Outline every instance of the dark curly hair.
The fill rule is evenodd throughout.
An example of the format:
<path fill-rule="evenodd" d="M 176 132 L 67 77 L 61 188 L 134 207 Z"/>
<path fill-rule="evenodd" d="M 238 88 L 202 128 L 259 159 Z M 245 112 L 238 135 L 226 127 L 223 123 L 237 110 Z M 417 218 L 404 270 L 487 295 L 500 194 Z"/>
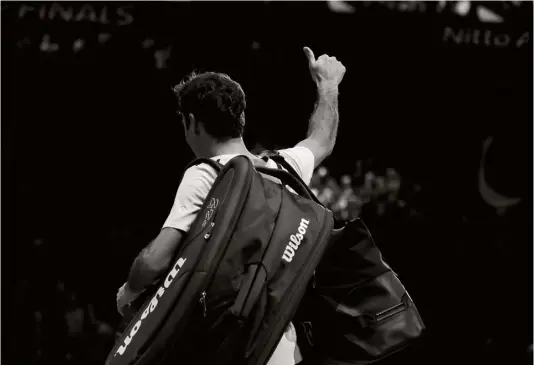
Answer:
<path fill-rule="evenodd" d="M 246 104 L 245 95 L 240 85 L 225 74 L 212 72 L 206 72 L 198 74 L 193 72 L 187 76 L 179 84 L 174 87 L 174 92 L 178 100 L 178 113 L 186 116 L 192 113 L 202 124 L 207 132 L 216 139 L 220 141 L 243 136 L 245 123 L 245 112 Z"/>

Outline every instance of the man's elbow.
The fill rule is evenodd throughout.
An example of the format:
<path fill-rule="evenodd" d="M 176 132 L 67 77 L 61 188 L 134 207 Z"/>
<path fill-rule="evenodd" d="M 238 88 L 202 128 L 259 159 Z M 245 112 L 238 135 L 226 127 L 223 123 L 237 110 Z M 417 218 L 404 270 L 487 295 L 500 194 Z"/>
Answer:
<path fill-rule="evenodd" d="M 335 143 L 330 141 L 326 143 L 324 149 L 324 158 L 325 158 L 329 157 L 332 153 L 334 149 Z"/>
<path fill-rule="evenodd" d="M 170 264 L 170 257 L 161 256 L 155 255 L 149 255 L 151 256 L 147 256 L 143 257 L 143 261 L 144 265 L 148 271 L 154 274 L 159 274 L 168 269 L 168 268 Z"/>
<path fill-rule="evenodd" d="M 330 141 L 326 140 L 325 140 L 318 142 L 316 145 L 315 151 L 316 163 L 315 162 L 316 167 L 320 164 L 327 158 L 331 155 L 334 149 L 334 143 Z"/>
<path fill-rule="evenodd" d="M 183 234 L 179 231 L 171 228 L 164 228 L 160 233 L 160 235 L 156 238 L 152 244 L 152 249 L 147 250 L 145 257 L 145 261 L 148 267 L 155 272 L 160 272 L 168 269 L 179 245 L 183 238 Z"/>

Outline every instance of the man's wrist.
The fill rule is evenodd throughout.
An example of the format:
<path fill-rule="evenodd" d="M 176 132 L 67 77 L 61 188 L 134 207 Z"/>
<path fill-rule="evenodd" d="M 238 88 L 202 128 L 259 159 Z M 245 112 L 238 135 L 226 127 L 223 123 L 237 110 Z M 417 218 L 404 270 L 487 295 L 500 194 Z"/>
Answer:
<path fill-rule="evenodd" d="M 336 84 L 321 83 L 317 84 L 317 90 L 319 95 L 337 95 L 338 93 L 338 85 Z"/>

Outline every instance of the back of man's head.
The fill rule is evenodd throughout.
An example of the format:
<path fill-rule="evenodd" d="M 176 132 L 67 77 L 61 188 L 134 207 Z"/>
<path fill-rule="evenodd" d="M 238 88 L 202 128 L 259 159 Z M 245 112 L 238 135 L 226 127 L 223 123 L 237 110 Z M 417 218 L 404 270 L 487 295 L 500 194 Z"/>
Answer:
<path fill-rule="evenodd" d="M 178 112 L 187 118 L 190 113 L 203 125 L 206 132 L 219 141 L 242 137 L 244 132 L 245 118 L 244 112 L 246 107 L 245 95 L 240 85 L 225 74 L 212 72 L 208 72 L 197 74 L 194 72 L 189 75 L 179 84 L 173 88 L 178 100 Z"/>

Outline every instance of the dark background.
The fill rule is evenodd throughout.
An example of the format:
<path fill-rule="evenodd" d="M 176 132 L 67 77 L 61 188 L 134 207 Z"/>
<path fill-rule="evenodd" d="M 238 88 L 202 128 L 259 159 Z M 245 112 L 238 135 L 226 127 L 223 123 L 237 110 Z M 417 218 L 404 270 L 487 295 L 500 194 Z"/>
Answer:
<path fill-rule="evenodd" d="M 192 69 L 225 72 L 242 84 L 248 98 L 246 145 L 270 148 L 289 147 L 304 137 L 316 95 L 301 47 L 310 46 L 317 57 L 324 53 L 339 58 L 348 69 L 340 89 L 340 128 L 335 151 L 325 164 L 334 177 L 354 171 L 356 160 L 372 158 L 384 166 L 394 166 L 406 181 L 417 181 L 422 189 L 417 202 L 418 219 L 367 219 L 378 244 L 409 290 L 428 326 L 428 334 L 408 360 L 420 364 L 443 362 L 509 364 L 532 363 L 532 287 L 532 3 L 477 3 L 499 12 L 505 21 L 495 24 L 481 21 L 476 15 L 476 2 L 464 17 L 456 13 L 452 2 L 441 10 L 438 3 L 358 2 L 354 14 L 334 14 L 324 2 L 35 3 L 2 2 L 2 217 L 3 297 L 2 314 L 4 346 L 26 349 L 16 354 L 22 363 L 101 363 L 112 346 L 109 332 L 118 322 L 114 295 L 126 279 L 129 265 L 140 249 L 156 236 L 170 209 L 184 168 L 193 156 L 185 144 L 170 88 Z M 481 199 L 476 182 L 484 139 L 494 137 L 493 149 L 486 165 L 488 182 L 503 195 L 523 198 L 520 204 L 500 213 Z M 474 41 L 465 35 L 476 30 L 489 37 Z M 168 50 L 168 58 L 158 67 L 155 56 L 164 54 Z M 85 47 L 75 53 L 73 43 L 83 38 Z M 75 336 L 72 322 L 82 327 Z"/>

